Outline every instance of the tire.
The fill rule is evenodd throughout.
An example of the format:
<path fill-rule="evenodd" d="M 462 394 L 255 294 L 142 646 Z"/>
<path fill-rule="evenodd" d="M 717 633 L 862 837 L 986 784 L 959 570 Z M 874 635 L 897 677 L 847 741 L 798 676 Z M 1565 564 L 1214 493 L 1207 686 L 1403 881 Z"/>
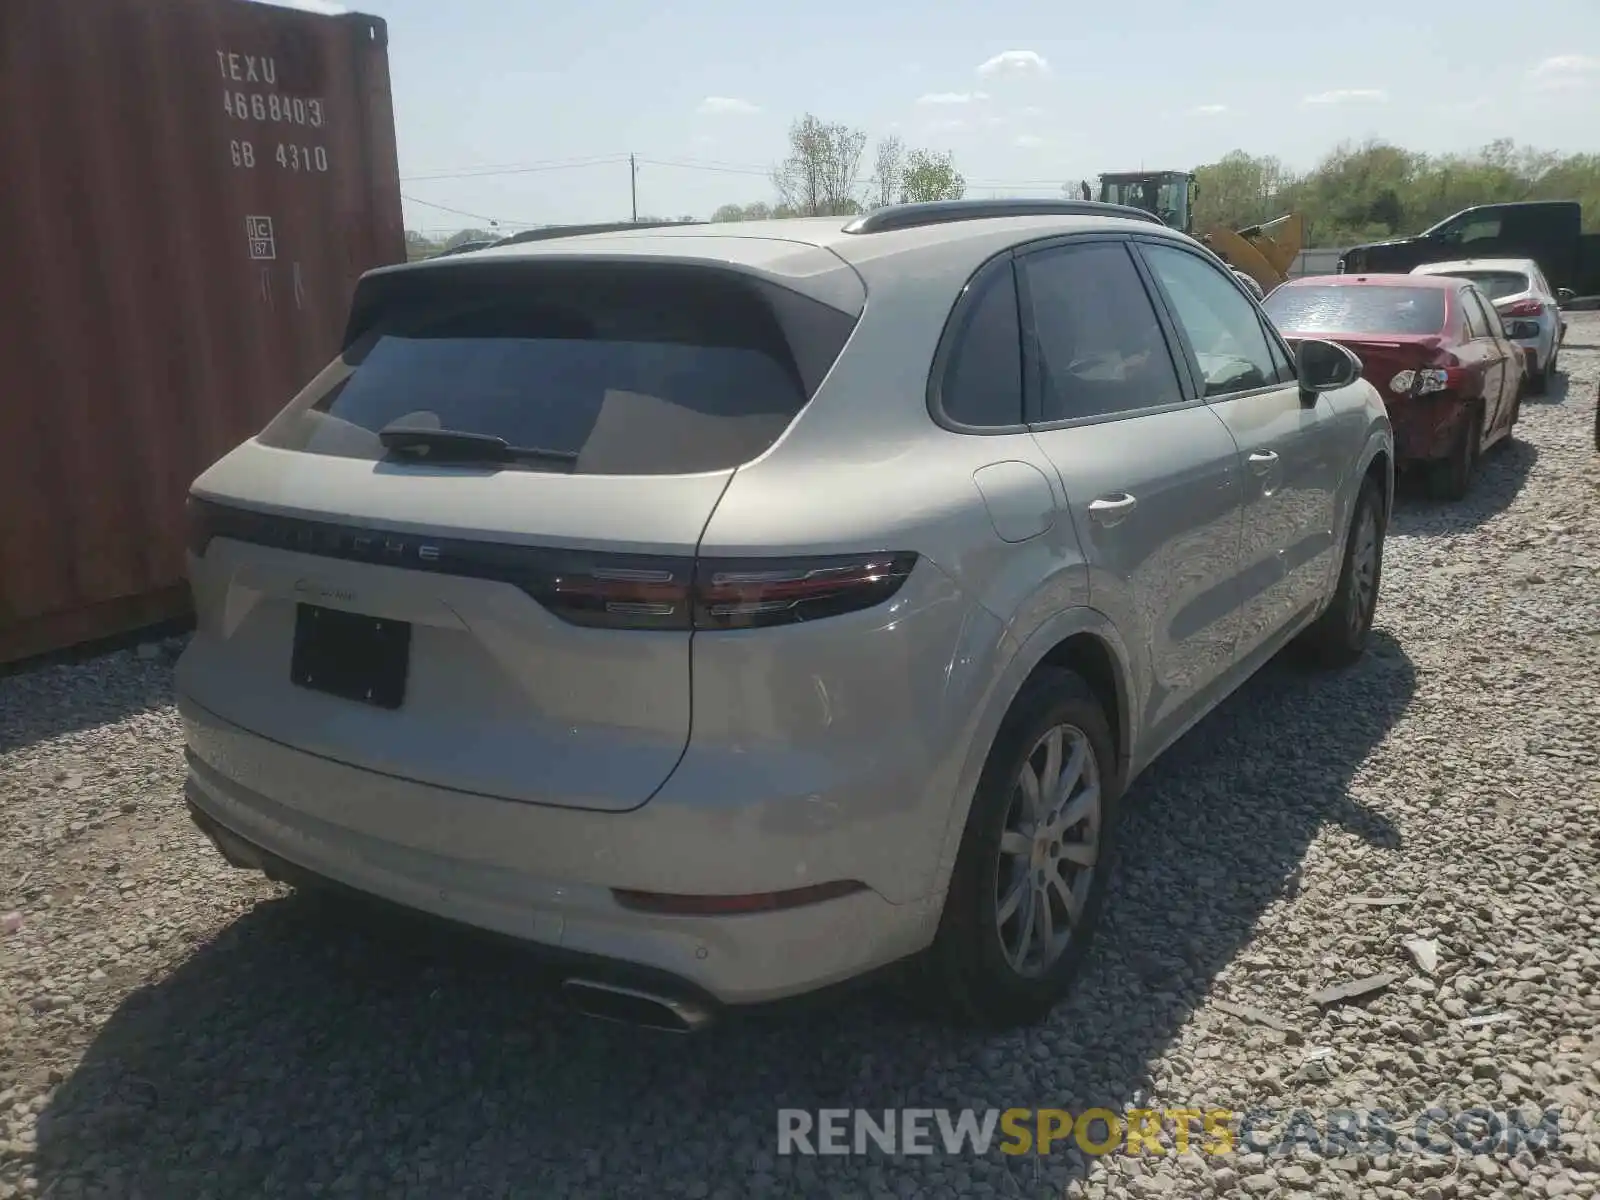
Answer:
<path fill-rule="evenodd" d="M 1000 728 L 975 793 L 945 901 L 939 931 L 927 956 L 932 996 L 946 1018 L 990 1028 L 1010 1028 L 1041 1022 L 1070 988 L 1098 921 L 1112 864 L 1111 851 L 1121 780 L 1112 733 L 1100 701 L 1082 677 L 1068 670 L 1042 667 L 1022 688 Z M 1078 811 L 1089 815 L 1028 843 L 1029 803 L 1022 779 L 1025 766 L 1036 781 L 1046 773 L 1050 756 L 1048 737 L 1053 732 L 1062 735 L 1057 761 L 1068 792 L 1066 818 Z M 1084 768 L 1074 784 L 1065 783 L 1076 752 L 1083 755 Z M 1085 791 L 1098 785 L 1098 812 L 1088 813 Z M 1052 858 L 1064 846 L 1093 846 L 1093 850 Z M 1007 920 L 999 917 L 1004 902 L 1016 895 L 1018 903 Z M 1044 952 L 1046 930 L 1057 934 L 1052 956 Z M 1045 897 L 1051 918 L 1047 928 L 1037 905 Z M 1024 942 L 1023 922 L 1032 914 L 1031 938 Z M 1077 911 L 1076 921 L 1068 918 L 1068 895 Z M 1068 857 L 1093 861 L 1087 871 Z M 1053 805 L 1048 794 L 1040 799 L 1047 813 Z"/>
<path fill-rule="evenodd" d="M 1555 362 L 1554 354 L 1543 370 L 1536 370 L 1528 376 L 1528 383 L 1527 390 L 1530 395 L 1543 396 L 1548 393 L 1550 380 L 1554 372 Z"/>
<path fill-rule="evenodd" d="M 1386 530 L 1381 491 L 1372 479 L 1365 480 L 1356 500 L 1347 537 L 1335 594 L 1328 608 L 1301 637 L 1302 647 L 1315 665 L 1330 668 L 1346 667 L 1359 659 L 1365 651 L 1374 619 L 1381 586 L 1383 549 Z"/>
<path fill-rule="evenodd" d="M 1558 369 L 1558 362 L 1561 348 L 1559 334 L 1549 356 L 1542 370 L 1530 374 L 1528 391 L 1530 395 L 1543 396 L 1548 394 Z"/>
<path fill-rule="evenodd" d="M 1453 502 L 1463 500 L 1468 493 L 1480 452 L 1483 434 L 1483 411 L 1481 406 L 1475 405 L 1468 420 L 1464 423 L 1456 444 L 1447 459 L 1430 465 L 1429 490 L 1434 499 Z"/>
<path fill-rule="evenodd" d="M 1527 388 L 1519 388 L 1514 396 L 1507 422 L 1505 437 L 1500 441 L 1496 443 L 1496 447 L 1503 447 L 1509 444 L 1515 436 L 1515 427 L 1520 418 L 1520 408 Z"/>

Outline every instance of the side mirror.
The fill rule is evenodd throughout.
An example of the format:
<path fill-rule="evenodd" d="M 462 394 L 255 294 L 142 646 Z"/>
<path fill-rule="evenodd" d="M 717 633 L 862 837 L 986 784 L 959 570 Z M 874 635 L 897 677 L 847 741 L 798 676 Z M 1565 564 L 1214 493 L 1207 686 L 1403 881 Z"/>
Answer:
<path fill-rule="evenodd" d="M 1523 319 L 1516 319 L 1504 323 L 1505 333 L 1509 340 L 1518 341 L 1529 340 L 1539 337 L 1540 328 L 1537 322 Z"/>
<path fill-rule="evenodd" d="M 1572 289 L 1566 288 L 1558 288 L 1556 294 L 1558 305 L 1562 306 L 1566 306 L 1576 299 L 1576 294 Z"/>
<path fill-rule="evenodd" d="M 1361 375 L 1363 365 L 1360 359 L 1348 349 L 1336 343 L 1314 339 L 1304 339 L 1299 342 L 1295 352 L 1297 374 L 1302 390 L 1312 394 L 1334 391 L 1354 383 Z"/>

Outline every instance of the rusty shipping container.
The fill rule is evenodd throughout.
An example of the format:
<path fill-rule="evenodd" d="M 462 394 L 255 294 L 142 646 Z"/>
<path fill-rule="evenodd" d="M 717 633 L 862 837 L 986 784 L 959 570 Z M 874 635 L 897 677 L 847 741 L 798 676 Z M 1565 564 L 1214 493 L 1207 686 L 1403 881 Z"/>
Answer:
<path fill-rule="evenodd" d="M 385 24 L 364 14 L 331 16 L 237 0 L 0 0 L 0 280 L 12 299 L 0 328 L 0 663 L 115 633 L 185 611 L 183 502 L 190 482 L 209 464 L 264 425 L 337 351 L 350 296 L 361 272 L 405 257 Z"/>

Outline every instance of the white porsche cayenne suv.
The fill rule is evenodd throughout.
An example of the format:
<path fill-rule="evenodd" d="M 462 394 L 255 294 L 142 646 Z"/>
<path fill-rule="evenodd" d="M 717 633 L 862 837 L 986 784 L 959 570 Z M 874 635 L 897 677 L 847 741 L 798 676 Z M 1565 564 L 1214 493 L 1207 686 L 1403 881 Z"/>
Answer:
<path fill-rule="evenodd" d="M 911 959 L 955 1016 L 1003 1026 L 1040 1020 L 1068 986 L 1102 902 L 1120 795 L 1156 756 L 1292 639 L 1332 665 L 1360 656 L 1374 616 L 1392 491 L 1392 436 L 1383 405 L 1348 352 L 1320 340 L 1286 345 L 1233 274 L 1201 245 L 1135 210 L 1083 202 L 978 201 L 892 207 L 867 216 L 633 230 L 535 241 L 368 273 L 355 295 L 342 351 L 266 428 L 206 471 L 192 486 L 190 566 L 199 626 L 178 667 L 192 815 L 229 861 L 285 880 L 331 883 L 543 948 L 585 1012 L 687 1030 L 728 1007 L 792 996 Z"/>

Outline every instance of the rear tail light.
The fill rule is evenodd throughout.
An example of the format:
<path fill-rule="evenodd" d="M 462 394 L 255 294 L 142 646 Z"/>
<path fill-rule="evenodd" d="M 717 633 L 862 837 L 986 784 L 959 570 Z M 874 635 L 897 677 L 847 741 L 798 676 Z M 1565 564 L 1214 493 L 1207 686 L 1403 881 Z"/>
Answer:
<path fill-rule="evenodd" d="M 537 582 L 524 583 L 524 590 L 558 617 L 573 624 L 593 627 L 647 629 L 687 629 L 690 625 L 690 584 L 692 573 L 690 560 L 596 555 L 558 563 Z"/>
<path fill-rule="evenodd" d="M 1542 305 L 1537 299 L 1530 298 L 1512 303 L 1501 310 L 1501 316 L 1509 318 L 1523 318 L 1540 316 Z"/>
<path fill-rule="evenodd" d="M 875 607 L 897 592 L 914 567 L 916 555 L 907 553 L 887 553 L 871 555 L 839 556 L 782 560 L 704 560 L 697 565 L 694 622 L 699 629 L 728 629 L 790 624 Z"/>
<path fill-rule="evenodd" d="M 1392 393 L 1399 395 L 1422 395 L 1454 389 L 1465 383 L 1467 374 L 1460 368 L 1427 368 L 1419 370 L 1404 370 L 1395 375 L 1388 384 Z"/>
<path fill-rule="evenodd" d="M 542 580 L 523 584 L 525 591 L 560 618 L 574 624 L 603 628 L 728 630 L 793 624 L 875 607 L 891 598 L 909 575 L 918 557 L 910 552 L 800 558 L 691 560 L 600 555 L 573 559 L 548 573 Z"/>

